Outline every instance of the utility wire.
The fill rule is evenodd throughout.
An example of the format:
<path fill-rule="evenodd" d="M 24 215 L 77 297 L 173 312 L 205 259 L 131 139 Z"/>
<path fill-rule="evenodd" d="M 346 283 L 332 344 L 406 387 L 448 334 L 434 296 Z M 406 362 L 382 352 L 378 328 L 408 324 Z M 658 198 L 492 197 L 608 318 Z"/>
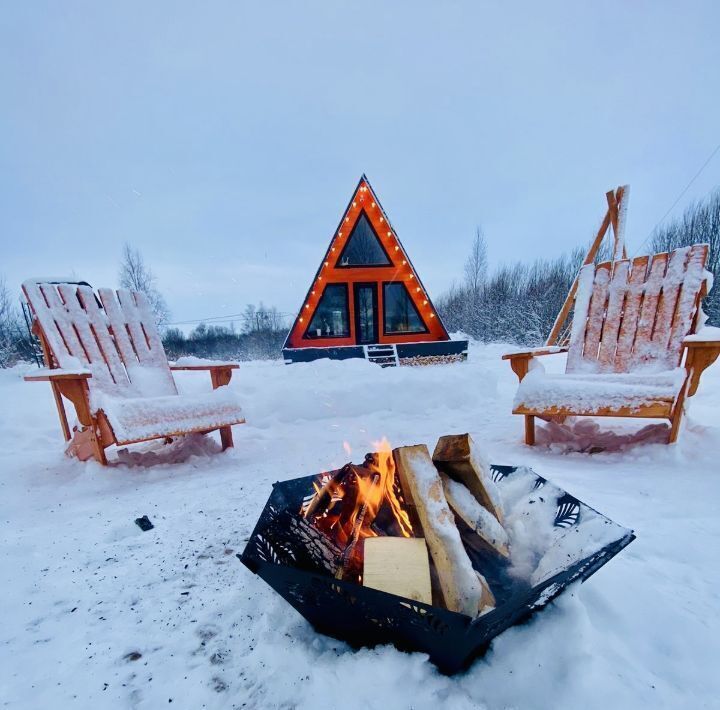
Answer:
<path fill-rule="evenodd" d="M 633 255 L 634 257 L 640 251 L 656 230 L 665 220 L 695 181 L 700 175 L 718 152 L 720 149 L 720 143 L 717 145 L 699 169 L 679 194 L 667 211 L 655 225 L 643 241 L 635 251 Z"/>

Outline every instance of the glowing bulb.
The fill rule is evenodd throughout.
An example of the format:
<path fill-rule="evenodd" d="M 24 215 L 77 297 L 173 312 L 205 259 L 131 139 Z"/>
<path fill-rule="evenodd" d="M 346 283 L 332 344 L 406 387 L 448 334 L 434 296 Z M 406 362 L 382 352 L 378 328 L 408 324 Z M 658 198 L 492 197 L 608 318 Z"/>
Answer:
<path fill-rule="evenodd" d="M 406 265 L 407 264 L 406 260 L 403 260 L 402 263 L 402 265 Z"/>
<path fill-rule="evenodd" d="M 395 247 L 395 251 L 398 251 L 399 250 L 399 246 L 396 245 Z"/>
<path fill-rule="evenodd" d="M 415 278 L 414 277 L 414 274 L 410 274 L 409 277 L 411 279 Z"/>
<path fill-rule="evenodd" d="M 434 318 L 435 316 L 434 312 L 433 314 L 432 312 L 430 315 L 430 318 Z"/>
<path fill-rule="evenodd" d="M 322 280 L 322 276 L 318 276 L 318 280 Z"/>
<path fill-rule="evenodd" d="M 329 264 L 330 263 L 326 261 L 325 263 L 324 261 L 324 265 L 326 268 Z"/>
<path fill-rule="evenodd" d="M 349 220 L 349 216 L 346 216 L 345 219 L 346 222 L 350 221 Z"/>
<path fill-rule="evenodd" d="M 311 293 L 313 295 L 315 295 L 315 290 L 312 290 Z"/>
<path fill-rule="evenodd" d="M 428 303 L 428 301 L 426 300 L 424 300 L 423 305 L 427 305 Z"/>
<path fill-rule="evenodd" d="M 300 316 L 299 320 L 301 323 L 304 322 L 304 319 L 301 317 Z"/>
<path fill-rule="evenodd" d="M 375 205 L 375 203 L 374 200 L 371 204 L 371 208 L 372 206 L 374 209 Z"/>
<path fill-rule="evenodd" d="M 384 220 L 384 219 L 381 215 L 380 220 L 381 224 Z"/>
<path fill-rule="evenodd" d="M 416 292 L 420 292 L 421 288 L 419 287 L 417 287 L 416 290 Z"/>
<path fill-rule="evenodd" d="M 357 202 L 353 201 L 352 206 L 355 207 L 356 207 L 356 203 Z"/>
<path fill-rule="evenodd" d="M 339 237 L 342 237 L 342 233 L 341 230 L 338 234 Z"/>
<path fill-rule="evenodd" d="M 307 304 L 306 303 L 305 308 L 308 309 L 310 308 L 309 304 Z"/>
<path fill-rule="evenodd" d="M 389 237 L 391 236 L 391 232 L 389 230 L 387 233 L 388 238 Z"/>

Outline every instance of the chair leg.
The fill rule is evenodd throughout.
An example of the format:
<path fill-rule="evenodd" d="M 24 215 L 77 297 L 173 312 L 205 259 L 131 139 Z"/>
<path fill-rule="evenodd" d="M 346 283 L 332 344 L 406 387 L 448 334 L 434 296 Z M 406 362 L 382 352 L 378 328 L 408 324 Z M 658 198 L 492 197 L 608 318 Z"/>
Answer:
<path fill-rule="evenodd" d="M 234 446 L 231 426 L 224 426 L 219 429 L 222 447 L 222 450 L 225 450 Z"/>
<path fill-rule="evenodd" d="M 676 443 L 678 438 L 683 411 L 683 406 L 677 406 L 671 418 L 671 424 L 668 442 L 670 444 Z"/>
<path fill-rule="evenodd" d="M 525 415 L 525 443 L 530 446 L 535 445 L 535 415 Z"/>

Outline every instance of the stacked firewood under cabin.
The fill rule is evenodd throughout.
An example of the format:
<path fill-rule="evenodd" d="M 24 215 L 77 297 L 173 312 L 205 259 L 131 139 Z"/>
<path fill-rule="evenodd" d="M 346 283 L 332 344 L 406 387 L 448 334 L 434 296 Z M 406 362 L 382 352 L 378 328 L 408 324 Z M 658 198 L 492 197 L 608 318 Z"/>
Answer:
<path fill-rule="evenodd" d="M 324 548 L 325 557 L 333 557 L 331 568 L 335 577 L 474 617 L 495 608 L 495 599 L 483 574 L 477 568 L 478 550 L 486 560 L 489 555 L 509 559 L 508 536 L 503 526 L 502 505 L 488 464 L 468 434 L 441 436 L 431 457 L 425 444 L 391 449 L 387 446 L 367 456 L 361 465 L 349 464 L 327 476 L 323 482 L 315 485 L 315 493 L 302 504 L 301 519 L 321 535 L 314 542 Z"/>

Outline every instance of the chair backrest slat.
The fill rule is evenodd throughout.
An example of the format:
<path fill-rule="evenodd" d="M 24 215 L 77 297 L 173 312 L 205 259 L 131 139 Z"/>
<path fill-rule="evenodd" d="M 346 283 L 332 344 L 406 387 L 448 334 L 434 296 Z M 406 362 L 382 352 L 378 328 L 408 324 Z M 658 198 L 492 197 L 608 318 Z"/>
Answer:
<path fill-rule="evenodd" d="M 566 371 L 629 372 L 641 367 L 652 366 L 656 369 L 672 369 L 680 364 L 682 339 L 690 332 L 696 315 L 705 276 L 704 267 L 708 250 L 707 245 L 697 245 L 655 255 L 651 259 L 644 257 L 583 267 L 580 273 Z"/>
<path fill-rule="evenodd" d="M 668 347 L 671 353 L 678 352 L 677 363 L 679 363 L 682 340 L 694 326 L 706 277 L 705 266 L 708 257 L 709 247 L 706 243 L 690 247 L 675 310 Z"/>
<path fill-rule="evenodd" d="M 91 288 L 82 285 L 77 288 L 77 293 L 83 313 L 76 313 L 79 320 L 85 315 L 89 321 L 89 325 L 96 339 L 99 348 L 115 383 L 122 389 L 128 389 L 130 382 L 124 364 L 119 355 L 117 346 L 113 338 L 105 312 L 101 308 Z M 75 288 L 68 284 L 58 286 L 61 292 Z"/>
<path fill-rule="evenodd" d="M 596 269 L 591 298 L 588 313 L 583 354 L 584 359 L 597 360 L 602 333 L 603 323 L 603 315 L 606 311 L 608 299 L 608 291 L 611 273 L 611 264 L 606 262 L 598 265 Z"/>
<path fill-rule="evenodd" d="M 178 394 L 153 315 L 144 295 L 121 290 L 117 295 L 110 289 L 99 289 L 102 306 L 89 286 L 66 283 L 56 284 L 29 282 L 23 283 L 23 289 L 50 351 L 48 366 L 74 369 L 80 366 L 90 369 L 92 376 L 88 382 L 91 391 L 118 397 L 142 397 Z"/>
<path fill-rule="evenodd" d="M 100 289 L 100 296 L 114 334 L 119 341 L 119 347 L 131 382 L 140 388 L 151 387 L 153 391 L 145 393 L 155 395 L 176 394 L 177 390 L 171 373 L 153 314 L 144 294 L 121 289 L 115 294 L 111 289 Z M 152 373 L 152 377 L 149 383 L 143 372 Z"/>
<path fill-rule="evenodd" d="M 668 261 L 668 253 L 660 253 L 652 257 L 646 280 L 643 286 L 643 299 L 633 349 L 632 367 L 651 359 L 655 351 L 651 344 L 653 328 L 657 313 L 659 300 Z"/>
<path fill-rule="evenodd" d="M 608 290 L 608 301 L 604 324 L 603 325 L 598 357 L 601 369 L 606 370 L 613 370 L 613 360 L 615 359 L 620 331 L 620 326 L 625 300 L 628 290 L 629 260 L 625 259 L 615 262 Z"/>
<path fill-rule="evenodd" d="M 647 271 L 647 267 L 649 260 L 649 256 L 641 256 L 633 259 L 630 265 L 630 274 L 627 280 L 627 288 L 625 294 L 619 334 L 614 359 L 614 367 L 611 368 L 613 357 L 607 357 L 603 364 L 607 371 L 611 369 L 617 372 L 627 372 L 630 368 L 632 357 L 632 352 L 642 301 L 642 291 Z"/>

